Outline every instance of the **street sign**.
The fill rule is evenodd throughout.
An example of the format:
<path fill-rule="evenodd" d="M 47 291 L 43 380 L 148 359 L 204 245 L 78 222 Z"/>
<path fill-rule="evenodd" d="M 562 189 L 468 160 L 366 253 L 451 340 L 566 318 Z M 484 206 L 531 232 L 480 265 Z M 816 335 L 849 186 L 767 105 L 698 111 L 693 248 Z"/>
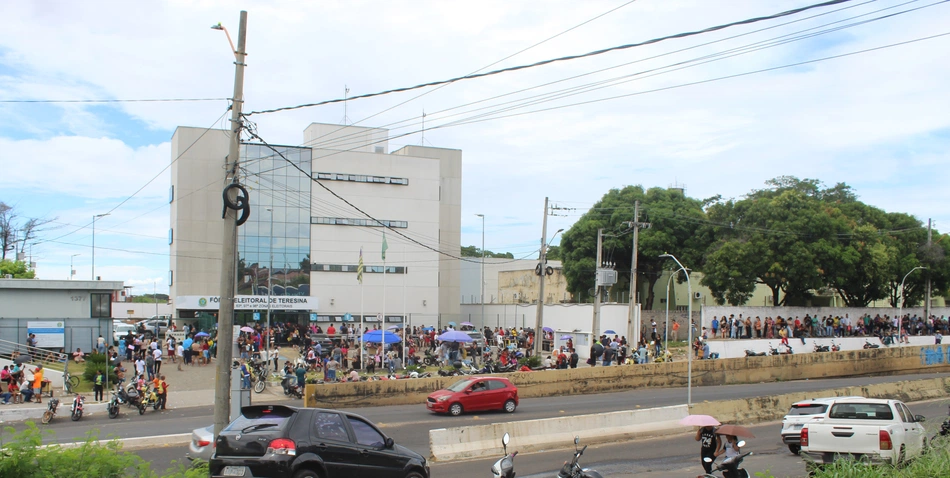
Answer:
<path fill-rule="evenodd" d="M 317 314 L 315 313 L 311 313 L 310 316 L 310 321 L 313 322 L 317 321 Z"/>
<path fill-rule="evenodd" d="M 260 321 L 261 317 L 261 316 L 260 312 L 254 312 L 253 315 L 253 320 L 256 321 Z"/>
<path fill-rule="evenodd" d="M 345 315 L 344 313 L 343 320 L 345 322 L 351 322 L 353 319 L 351 314 L 350 313 L 346 313 Z"/>

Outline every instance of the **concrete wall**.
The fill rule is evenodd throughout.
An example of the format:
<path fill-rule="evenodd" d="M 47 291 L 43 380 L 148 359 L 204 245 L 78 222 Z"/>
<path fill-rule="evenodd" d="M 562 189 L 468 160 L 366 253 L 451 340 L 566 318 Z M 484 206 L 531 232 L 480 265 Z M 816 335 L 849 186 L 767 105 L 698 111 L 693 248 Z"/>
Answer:
<path fill-rule="evenodd" d="M 950 344 L 919 347 L 913 346 L 821 353 L 697 361 L 693 362 L 692 378 L 694 386 L 750 383 L 867 375 L 946 372 L 950 371 Z M 519 388 L 519 397 L 523 398 L 608 392 L 653 387 L 681 387 L 687 385 L 687 362 L 554 370 L 538 372 L 514 373 L 505 375 Z M 412 404 L 422 405 L 428 394 L 456 382 L 458 377 L 311 385 L 306 386 L 305 407 L 349 407 Z"/>
<path fill-rule="evenodd" d="M 703 307 L 703 326 L 710 327 L 713 317 L 718 317 L 741 314 L 745 317 L 750 317 L 754 319 L 757 315 L 763 319 L 767 317 L 802 318 L 806 315 L 822 317 L 830 315 L 843 317 L 847 314 L 852 320 L 856 320 L 868 313 L 872 318 L 878 315 L 897 316 L 898 308 L 875 308 L 871 307 L 859 308 L 833 307 L 776 307 L 764 306 L 740 307 L 711 305 Z M 901 314 L 921 317 L 924 313 L 923 307 L 906 307 L 901 310 Z M 931 307 L 931 314 L 938 317 L 950 315 L 950 307 Z"/>

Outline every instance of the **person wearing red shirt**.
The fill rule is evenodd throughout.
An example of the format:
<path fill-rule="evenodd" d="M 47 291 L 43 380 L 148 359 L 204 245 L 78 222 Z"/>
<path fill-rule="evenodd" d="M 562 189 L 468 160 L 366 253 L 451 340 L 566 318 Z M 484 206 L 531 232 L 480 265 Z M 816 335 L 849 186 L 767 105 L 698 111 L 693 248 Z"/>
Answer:
<path fill-rule="evenodd" d="M 331 323 L 327 329 L 326 331 L 327 335 L 331 335 L 329 336 L 335 335 L 336 331 L 336 330 L 332 323 Z"/>

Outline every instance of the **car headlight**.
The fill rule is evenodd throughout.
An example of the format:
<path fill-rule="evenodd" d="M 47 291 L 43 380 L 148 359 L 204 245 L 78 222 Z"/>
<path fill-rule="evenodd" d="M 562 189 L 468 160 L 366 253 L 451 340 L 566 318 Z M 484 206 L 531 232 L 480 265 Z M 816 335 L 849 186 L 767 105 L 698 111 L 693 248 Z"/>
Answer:
<path fill-rule="evenodd" d="M 438 403 L 439 402 L 444 402 L 448 400 L 449 400 L 450 396 L 441 396 L 437 398 Z"/>

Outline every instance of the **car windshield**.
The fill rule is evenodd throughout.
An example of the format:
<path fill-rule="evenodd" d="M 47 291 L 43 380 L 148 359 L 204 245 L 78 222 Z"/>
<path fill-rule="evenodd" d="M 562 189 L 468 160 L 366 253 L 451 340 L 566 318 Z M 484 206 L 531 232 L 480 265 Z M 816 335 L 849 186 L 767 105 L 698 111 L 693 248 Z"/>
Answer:
<path fill-rule="evenodd" d="M 471 382 L 471 380 L 460 380 L 446 389 L 453 392 L 459 392 L 464 390 Z"/>
<path fill-rule="evenodd" d="M 817 404 L 807 404 L 803 405 L 793 405 L 788 415 L 792 416 L 799 415 L 810 415 L 823 414 L 827 409 L 827 405 Z"/>

